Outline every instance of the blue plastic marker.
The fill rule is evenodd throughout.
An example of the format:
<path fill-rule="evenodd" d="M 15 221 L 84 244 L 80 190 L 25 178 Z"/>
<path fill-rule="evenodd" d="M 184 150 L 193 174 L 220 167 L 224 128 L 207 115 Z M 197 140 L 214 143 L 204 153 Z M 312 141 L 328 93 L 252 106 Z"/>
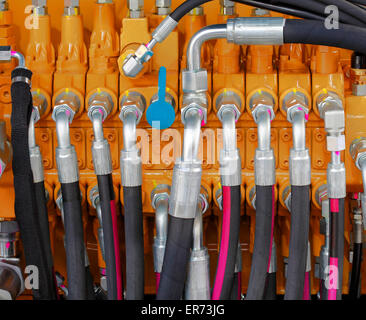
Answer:
<path fill-rule="evenodd" d="M 172 105 L 165 100 L 166 96 L 166 67 L 161 67 L 159 71 L 158 96 L 158 100 L 152 103 L 148 108 L 146 112 L 146 118 L 151 127 L 158 129 L 166 129 L 170 127 L 174 123 L 175 119 L 175 111 Z"/>

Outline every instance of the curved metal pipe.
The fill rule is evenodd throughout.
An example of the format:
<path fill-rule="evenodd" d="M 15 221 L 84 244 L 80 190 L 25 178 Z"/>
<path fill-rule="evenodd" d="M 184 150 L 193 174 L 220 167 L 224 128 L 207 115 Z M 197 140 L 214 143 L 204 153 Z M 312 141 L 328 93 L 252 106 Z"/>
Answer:
<path fill-rule="evenodd" d="M 36 145 L 35 132 L 35 118 L 34 111 L 33 109 L 29 124 L 28 137 L 29 148 L 34 148 L 38 145 Z"/>
<path fill-rule="evenodd" d="M 183 143 L 183 152 L 182 161 L 193 161 L 197 159 L 200 140 L 201 121 L 201 117 L 200 113 L 198 109 L 193 109 L 189 111 L 188 110 L 185 120 L 184 136 Z"/>
<path fill-rule="evenodd" d="M 193 244 L 192 249 L 193 251 L 198 250 L 202 250 L 203 248 L 203 226 L 202 211 L 201 204 L 197 204 L 196 216 L 194 221 L 193 230 Z"/>
<path fill-rule="evenodd" d="M 331 163 L 334 164 L 341 164 L 341 157 L 340 152 L 331 152 Z"/>
<path fill-rule="evenodd" d="M 209 40 L 223 38 L 227 38 L 227 31 L 226 24 L 217 24 L 215 25 L 211 25 L 203 28 L 194 35 L 191 39 L 188 46 L 187 51 L 187 70 L 197 70 L 201 69 L 201 51 L 203 43 Z"/>
<path fill-rule="evenodd" d="M 93 126 L 94 136 L 96 142 L 101 142 L 104 140 L 103 123 L 103 116 L 101 112 L 98 111 L 100 110 L 95 110 L 92 114 L 92 122 Z"/>
<path fill-rule="evenodd" d="M 71 146 L 70 138 L 69 121 L 69 117 L 66 110 L 60 110 L 56 115 L 56 130 L 58 143 L 58 147 L 61 148 L 66 148 Z"/>
<path fill-rule="evenodd" d="M 137 123 L 136 114 L 131 111 L 127 111 L 123 119 L 123 134 L 124 150 L 127 151 L 131 151 L 136 149 L 136 127 Z"/>
<path fill-rule="evenodd" d="M 257 128 L 258 150 L 265 151 L 267 151 L 271 149 L 271 124 L 270 113 L 266 110 L 262 110 L 264 111 L 259 111 L 257 115 Z"/>
<path fill-rule="evenodd" d="M 168 197 L 157 200 L 155 215 L 156 231 L 156 239 L 164 241 L 166 241 L 168 232 L 168 205 L 169 201 Z"/>
<path fill-rule="evenodd" d="M 223 137 L 223 149 L 226 151 L 231 151 L 236 150 L 237 141 L 236 138 L 235 116 L 235 114 L 233 110 L 228 109 L 228 110 L 223 111 L 222 115 Z"/>
<path fill-rule="evenodd" d="M 19 52 L 15 51 L 12 51 L 11 54 L 12 57 L 18 60 L 18 67 L 25 67 L 25 60 L 24 55 Z"/>
<path fill-rule="evenodd" d="M 293 142 L 293 149 L 296 151 L 302 151 L 306 149 L 306 141 L 305 120 L 305 114 L 304 112 L 299 110 L 299 111 L 294 112 L 292 116 L 293 118 L 292 122 Z"/>

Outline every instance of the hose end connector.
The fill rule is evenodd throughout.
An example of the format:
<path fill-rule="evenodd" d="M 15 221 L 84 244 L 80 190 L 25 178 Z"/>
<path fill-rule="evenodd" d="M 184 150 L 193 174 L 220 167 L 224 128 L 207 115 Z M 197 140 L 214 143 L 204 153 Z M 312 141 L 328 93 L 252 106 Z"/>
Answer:
<path fill-rule="evenodd" d="M 123 123 L 128 113 L 132 112 L 136 114 L 136 126 L 140 121 L 146 108 L 146 101 L 143 95 L 137 92 L 132 91 L 127 93 L 128 94 L 124 94 L 121 100 L 120 106 L 121 108 L 119 117 Z"/>
<path fill-rule="evenodd" d="M 255 152 L 255 184 L 259 186 L 270 186 L 276 184 L 275 162 L 275 158 L 273 149 L 267 150 L 261 150 L 257 148 Z"/>
<path fill-rule="evenodd" d="M 290 180 L 290 184 L 294 186 L 306 186 L 311 184 L 311 161 L 309 151 L 307 148 L 304 150 L 296 150 L 292 148 L 290 151 L 289 164 Z"/>
<path fill-rule="evenodd" d="M 79 97 L 74 93 L 72 92 L 67 89 L 61 93 L 56 97 L 53 111 L 52 115 L 52 119 L 56 122 L 57 122 L 57 114 L 60 112 L 66 112 L 67 115 L 69 119 L 69 123 L 71 124 L 75 116 L 78 112 L 80 108 L 81 104 Z"/>
<path fill-rule="evenodd" d="M 296 90 L 295 92 L 295 90 L 290 92 L 283 98 L 282 108 L 284 112 L 285 112 L 287 116 L 287 120 L 291 123 L 293 123 L 293 119 L 294 113 L 299 112 L 304 112 L 305 116 L 305 123 L 307 120 L 307 116 L 309 112 L 309 103 L 308 99 L 305 94 L 301 92 Z"/>

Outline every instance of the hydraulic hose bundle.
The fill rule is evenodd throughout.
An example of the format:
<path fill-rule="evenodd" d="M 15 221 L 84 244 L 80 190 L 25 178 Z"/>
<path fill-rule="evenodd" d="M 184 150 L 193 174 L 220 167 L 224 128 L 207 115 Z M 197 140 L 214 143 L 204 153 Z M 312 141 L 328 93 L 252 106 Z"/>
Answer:
<path fill-rule="evenodd" d="M 30 84 L 32 75 L 31 71 L 25 68 L 24 63 L 24 57 L 19 53 L 15 52 L 11 52 L 9 47 L 9 59 L 13 57 L 18 59 L 19 63 L 18 67 L 12 72 L 12 84 L 11 88 L 12 102 L 12 112 L 11 121 L 12 127 L 13 169 L 15 196 L 15 213 L 20 229 L 25 255 L 27 265 L 32 265 L 37 266 L 39 274 L 39 289 L 33 289 L 33 296 L 35 300 L 56 299 L 56 294 L 55 285 L 51 259 L 48 245 L 49 245 L 48 223 L 47 212 L 43 206 L 46 202 L 44 200 L 44 186 L 35 185 L 33 175 L 29 150 L 29 127 L 33 110 L 32 97 L 30 89 Z M 36 186 L 38 198 L 37 199 L 35 187 Z"/>

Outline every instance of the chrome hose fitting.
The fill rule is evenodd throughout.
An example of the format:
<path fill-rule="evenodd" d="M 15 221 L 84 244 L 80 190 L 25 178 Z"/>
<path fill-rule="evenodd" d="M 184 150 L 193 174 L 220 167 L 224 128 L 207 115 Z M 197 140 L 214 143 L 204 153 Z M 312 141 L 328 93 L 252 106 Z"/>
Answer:
<path fill-rule="evenodd" d="M 157 0 L 155 1 L 156 13 L 158 15 L 169 15 L 171 11 L 171 0 Z"/>
<path fill-rule="evenodd" d="M 20 264 L 20 260 L 17 256 L 16 244 L 18 240 L 19 227 L 17 221 L 1 221 L 0 224 L 0 300 L 14 300 L 25 290 L 24 281 Z"/>
<path fill-rule="evenodd" d="M 325 130 L 327 133 L 327 150 L 331 152 L 332 156 L 332 160 L 328 165 L 327 171 L 328 193 L 329 198 L 334 198 L 338 199 L 346 197 L 346 186 L 345 167 L 343 162 L 341 162 L 340 153 L 341 151 L 345 150 L 345 138 L 344 134 L 345 122 L 343 103 L 340 97 L 334 92 L 325 90 L 317 99 L 317 106 L 320 116 L 324 121 Z"/>
<path fill-rule="evenodd" d="M 144 16 L 144 0 L 127 0 L 127 5 L 129 12 L 129 18 L 134 19 L 143 18 Z"/>
<path fill-rule="evenodd" d="M 366 229 L 366 139 L 365 137 L 361 137 L 357 139 L 356 139 L 351 143 L 350 148 L 350 153 L 352 158 L 355 162 L 356 167 L 360 170 L 362 174 L 363 188 L 364 190 L 360 197 L 361 199 L 361 204 L 363 221 L 364 229 Z"/>
<path fill-rule="evenodd" d="M 144 98 L 140 93 L 134 92 L 130 92 L 122 97 L 121 104 L 120 118 L 123 123 L 123 150 L 121 150 L 120 161 L 122 186 L 127 187 L 134 187 L 142 185 L 142 162 L 139 149 L 137 147 L 136 142 L 137 138 L 136 133 L 136 127 L 141 119 L 146 107 L 146 102 Z"/>
<path fill-rule="evenodd" d="M 55 104 L 52 116 L 53 119 L 56 123 L 56 129 L 58 144 L 56 151 L 56 160 L 59 179 L 60 183 L 73 183 L 79 181 L 79 174 L 77 156 L 75 148 L 70 141 L 70 130 L 69 126 L 72 122 L 75 115 L 78 111 L 80 107 L 80 101 L 76 94 L 69 92 L 65 92 L 56 97 Z"/>
<path fill-rule="evenodd" d="M 230 0 L 220 0 L 220 14 L 223 15 L 230 16 L 234 16 L 236 13 L 235 6 L 235 2 L 234 2 Z"/>
<path fill-rule="evenodd" d="M 235 123 L 237 122 L 240 116 L 241 101 L 238 95 L 231 91 L 223 93 L 217 98 L 217 116 L 222 123 L 223 129 L 223 148 L 220 152 L 220 168 L 221 184 L 224 186 L 236 186 L 241 185 L 241 159 L 239 149 L 237 148 L 236 129 Z"/>
<path fill-rule="evenodd" d="M 105 251 L 104 240 L 103 225 L 102 212 L 100 202 L 100 197 L 99 193 L 98 186 L 95 186 L 90 190 L 89 195 L 89 199 L 91 203 L 93 208 L 96 210 L 97 216 L 99 222 L 99 226 L 97 231 L 98 233 L 98 238 L 102 254 L 102 256 L 105 262 Z"/>
<path fill-rule="evenodd" d="M 6 168 L 10 162 L 12 157 L 12 148 L 11 143 L 7 140 L 6 131 L 6 122 L 4 121 L 0 121 L 0 179 L 3 174 Z"/>
<path fill-rule="evenodd" d="M 271 147 L 271 121 L 275 118 L 274 111 L 275 101 L 272 95 L 263 91 L 258 91 L 250 98 L 250 108 L 253 118 L 257 125 L 258 146 L 255 153 L 255 185 L 266 186 L 274 185 L 276 180 L 275 171 L 275 159 L 273 150 Z"/>
<path fill-rule="evenodd" d="M 64 0 L 64 16 L 75 16 L 80 14 L 79 11 L 79 0 Z"/>
<path fill-rule="evenodd" d="M 193 245 L 188 270 L 185 294 L 185 300 L 210 300 L 210 284 L 209 261 L 209 256 L 207 248 L 203 244 L 203 224 L 202 217 L 208 208 L 208 204 L 207 191 L 202 187 L 198 203 L 197 201 L 196 215 L 193 228 Z"/>
<path fill-rule="evenodd" d="M 306 125 L 309 109 L 309 103 L 307 97 L 302 93 L 298 91 L 294 91 L 287 94 L 283 100 L 282 108 L 287 114 L 287 120 L 292 123 L 293 135 L 293 147 L 290 151 L 289 167 L 290 175 L 290 184 L 294 186 L 305 186 L 311 184 L 311 162 L 308 148 L 306 146 L 306 130 L 305 123 Z"/>
<path fill-rule="evenodd" d="M 110 146 L 108 142 L 104 137 L 103 128 L 103 123 L 107 118 L 111 112 L 113 108 L 113 101 L 111 95 L 105 92 L 101 91 L 100 92 L 93 94 L 90 98 L 88 102 L 88 115 L 93 124 L 94 140 L 92 146 L 92 154 L 94 169 L 96 175 L 106 175 L 111 174 L 113 170 L 110 150 Z"/>
<path fill-rule="evenodd" d="M 36 15 L 41 16 L 46 15 L 48 14 L 47 1 L 48 0 L 32 0 L 33 10 L 33 14 Z"/>
<path fill-rule="evenodd" d="M 33 107 L 29 125 L 29 132 L 28 136 L 29 144 L 29 148 L 31 167 L 32 170 L 34 183 L 36 183 L 44 181 L 44 173 L 42 155 L 39 147 L 36 143 L 35 134 L 35 124 L 39 121 L 40 117 L 40 113 L 38 108 Z"/>
<path fill-rule="evenodd" d="M 154 188 L 151 194 L 151 204 L 155 212 L 156 235 L 154 238 L 153 250 L 154 262 L 154 273 L 161 273 L 164 259 L 168 230 L 168 210 L 170 191 L 170 186 L 166 185 L 159 185 L 155 188 Z"/>

